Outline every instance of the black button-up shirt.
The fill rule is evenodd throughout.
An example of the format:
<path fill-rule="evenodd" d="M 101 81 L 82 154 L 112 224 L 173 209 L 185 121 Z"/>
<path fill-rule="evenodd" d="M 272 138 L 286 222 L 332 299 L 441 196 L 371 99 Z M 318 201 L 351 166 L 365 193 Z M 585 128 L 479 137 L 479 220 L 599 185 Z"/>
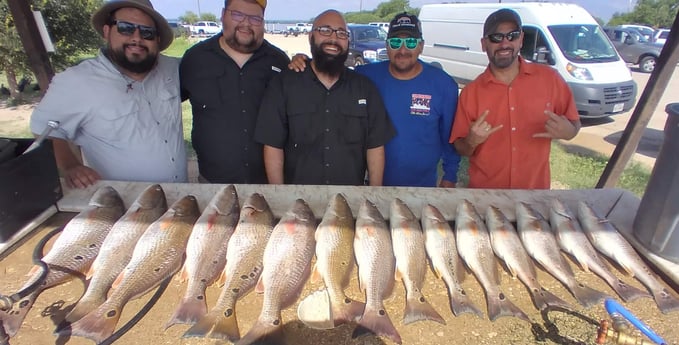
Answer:
<path fill-rule="evenodd" d="M 348 69 L 344 71 L 338 81 L 328 90 L 317 78 L 310 66 L 300 73 L 286 70 L 272 80 L 266 92 L 265 101 L 261 106 L 255 133 L 255 141 L 284 150 L 284 183 L 289 184 L 310 184 L 363 185 L 366 171 L 366 151 L 383 145 L 395 136 L 395 130 L 387 114 L 378 90 L 368 78 Z"/>
<path fill-rule="evenodd" d="M 180 67 L 181 86 L 183 99 L 189 98 L 192 106 L 193 118 L 192 143 L 197 155 L 200 174 L 209 181 L 215 183 L 267 183 L 262 154 L 262 145 L 252 140 L 258 111 L 265 90 L 272 77 L 288 67 L 289 59 L 285 53 L 265 40 L 262 45 L 241 68 L 221 49 L 219 42 L 223 35 L 219 34 L 193 46 L 183 56 Z"/>

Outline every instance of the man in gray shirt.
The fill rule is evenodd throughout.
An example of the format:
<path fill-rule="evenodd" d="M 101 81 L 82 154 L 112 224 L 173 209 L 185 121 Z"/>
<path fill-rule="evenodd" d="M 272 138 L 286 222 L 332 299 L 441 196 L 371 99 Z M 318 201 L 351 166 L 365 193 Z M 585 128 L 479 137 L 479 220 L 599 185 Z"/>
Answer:
<path fill-rule="evenodd" d="M 160 182 L 187 182 L 187 163 L 183 135 L 178 68 L 179 60 L 158 54 L 171 44 L 174 36 L 169 24 L 152 6 L 149 0 L 115 0 L 106 2 L 92 17 L 92 24 L 105 40 L 106 44 L 97 57 L 85 61 L 55 76 L 45 96 L 34 111 L 31 120 L 32 133 L 42 133 L 50 120 L 59 122 L 59 128 L 51 133 L 57 164 L 69 187 L 85 188 L 100 179 L 113 180 Z M 72 144 L 78 146 L 82 152 L 83 164 L 71 148 Z"/>

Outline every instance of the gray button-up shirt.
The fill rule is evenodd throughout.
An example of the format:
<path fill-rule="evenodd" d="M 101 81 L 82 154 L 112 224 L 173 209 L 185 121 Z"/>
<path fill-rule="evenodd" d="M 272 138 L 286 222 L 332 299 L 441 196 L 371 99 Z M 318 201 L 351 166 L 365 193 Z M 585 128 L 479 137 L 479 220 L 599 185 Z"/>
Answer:
<path fill-rule="evenodd" d="M 96 58 L 87 60 L 55 76 L 46 94 L 32 114 L 31 129 L 33 133 L 41 133 L 49 120 L 59 121 L 61 127 L 52 132 L 51 136 L 69 140 L 80 146 L 86 165 L 94 169 L 106 180 L 115 180 L 157 182 L 187 182 L 187 159 L 183 136 L 178 70 L 179 59 L 159 55 L 157 66 L 141 81 L 134 82 L 120 73 L 104 54 L 100 53 Z"/>

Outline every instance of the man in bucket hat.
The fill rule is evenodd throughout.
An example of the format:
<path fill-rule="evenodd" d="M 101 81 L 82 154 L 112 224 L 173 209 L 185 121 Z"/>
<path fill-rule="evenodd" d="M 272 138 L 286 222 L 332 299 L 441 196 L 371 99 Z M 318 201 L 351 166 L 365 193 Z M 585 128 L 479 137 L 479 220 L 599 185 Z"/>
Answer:
<path fill-rule="evenodd" d="M 50 120 L 59 122 L 59 128 L 51 133 L 57 164 L 67 184 L 74 187 L 83 188 L 93 184 L 99 179 L 156 182 L 187 182 L 186 153 L 183 138 L 178 68 L 179 60 L 158 54 L 171 44 L 174 36 L 169 24 L 153 7 L 149 0 L 114 0 L 106 2 L 92 17 L 92 25 L 106 42 L 97 57 L 87 60 L 56 75 L 43 99 L 34 111 L 31 120 L 32 133 L 41 133 Z M 73 153 L 72 146 L 78 147 L 82 155 Z"/>

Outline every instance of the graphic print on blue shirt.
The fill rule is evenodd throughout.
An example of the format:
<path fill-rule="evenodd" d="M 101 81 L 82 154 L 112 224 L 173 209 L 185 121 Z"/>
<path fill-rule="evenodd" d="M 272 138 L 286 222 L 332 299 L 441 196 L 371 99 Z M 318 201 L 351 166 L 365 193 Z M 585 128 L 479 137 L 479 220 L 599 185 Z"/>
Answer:
<path fill-rule="evenodd" d="M 431 95 L 417 94 L 412 94 L 411 98 L 410 113 L 411 115 L 424 116 L 428 116 L 430 113 L 430 109 Z"/>

